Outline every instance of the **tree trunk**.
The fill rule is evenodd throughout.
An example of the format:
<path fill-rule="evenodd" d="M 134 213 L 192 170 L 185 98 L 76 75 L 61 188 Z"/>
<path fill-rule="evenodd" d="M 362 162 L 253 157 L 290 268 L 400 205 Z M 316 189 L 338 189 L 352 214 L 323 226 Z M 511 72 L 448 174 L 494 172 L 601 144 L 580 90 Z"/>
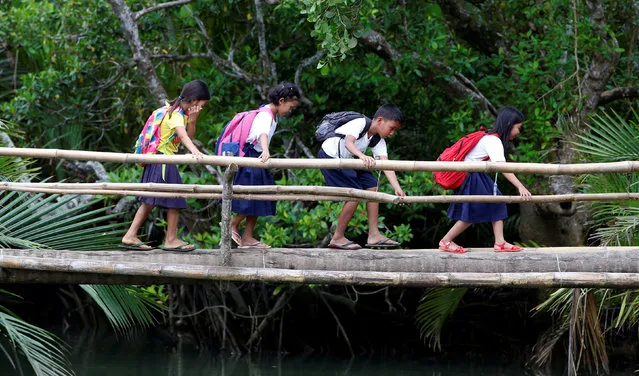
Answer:
<path fill-rule="evenodd" d="M 133 59 L 142 77 L 145 81 L 149 90 L 159 105 L 162 105 L 167 98 L 167 93 L 158 77 L 154 67 L 140 38 L 139 33 L 134 14 L 123 0 L 108 0 L 117 16 L 120 20 L 122 29 L 133 54 Z"/>

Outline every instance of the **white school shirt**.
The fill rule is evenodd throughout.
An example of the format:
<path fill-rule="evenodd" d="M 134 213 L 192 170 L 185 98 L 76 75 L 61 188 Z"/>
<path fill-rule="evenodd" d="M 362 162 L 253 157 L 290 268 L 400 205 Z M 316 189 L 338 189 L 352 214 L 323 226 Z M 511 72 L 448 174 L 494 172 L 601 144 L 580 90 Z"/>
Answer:
<path fill-rule="evenodd" d="M 464 161 L 471 162 L 483 161 L 485 157 L 489 157 L 490 162 L 506 162 L 504 151 L 504 148 L 500 138 L 492 135 L 483 136 L 476 145 L 465 157 Z"/>
<path fill-rule="evenodd" d="M 267 134 L 268 138 L 268 144 L 270 145 L 271 140 L 277 126 L 277 122 L 275 118 L 271 116 L 271 112 L 267 110 L 263 110 L 257 114 L 253 121 L 251 128 L 246 140 L 247 143 L 252 143 L 256 141 L 254 148 L 257 152 L 263 152 L 261 145 L 259 142 L 259 136 L 262 134 Z M 240 145 L 241 149 L 244 145 Z"/>
<path fill-rule="evenodd" d="M 364 129 L 366 125 L 366 119 L 362 117 L 350 121 L 337 128 L 335 131 L 338 134 L 344 135 L 344 138 L 340 137 L 333 137 L 329 138 L 322 143 L 322 148 L 327 155 L 333 158 L 352 158 L 353 154 L 346 149 L 346 144 L 345 137 L 349 135 L 353 136 L 356 140 L 354 142 L 355 146 L 364 154 L 369 145 L 372 137 L 368 137 L 367 133 L 360 138 L 358 138 L 360 134 Z M 375 157 L 388 156 L 386 143 L 384 139 L 380 139 L 376 146 L 372 147 L 373 156 Z"/>

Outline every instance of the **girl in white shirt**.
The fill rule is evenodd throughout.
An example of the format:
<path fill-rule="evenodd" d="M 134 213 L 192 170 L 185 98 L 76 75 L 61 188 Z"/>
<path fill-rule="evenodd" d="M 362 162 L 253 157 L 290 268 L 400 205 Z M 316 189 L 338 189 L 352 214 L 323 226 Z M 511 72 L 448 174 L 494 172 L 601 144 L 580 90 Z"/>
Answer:
<path fill-rule="evenodd" d="M 494 252 L 517 252 L 523 249 L 505 241 L 503 233 L 503 220 L 508 217 L 506 203 L 489 203 L 467 202 L 465 203 L 452 203 L 448 210 L 447 217 L 457 221 L 439 243 L 439 250 L 455 253 L 466 253 L 466 249 L 454 243 L 453 240 L 473 223 L 491 222 L 495 239 L 494 246 Z M 512 107 L 504 107 L 498 114 L 495 127 L 489 131 L 467 155 L 464 160 L 470 162 L 488 159 L 493 162 L 506 162 L 504 151 L 509 141 L 518 136 L 521 130 L 524 117 L 520 111 Z M 469 172 L 463 184 L 454 193 L 458 195 L 502 195 L 492 178 L 488 174 L 477 172 Z M 503 173 L 504 177 L 518 189 L 521 196 L 531 196 L 531 194 L 517 178 L 513 173 Z"/>
<path fill-rule="evenodd" d="M 265 163 L 270 157 L 269 145 L 276 128 L 279 116 L 287 116 L 299 104 L 300 90 L 295 84 L 283 82 L 270 90 L 268 96 L 270 103 L 264 106 L 264 110 L 260 111 L 254 119 L 248 136 L 245 145 L 241 145 L 245 154 L 244 157 L 253 158 L 258 158 Z M 258 216 L 274 216 L 276 211 L 276 201 L 232 200 L 232 211 L 238 214 L 231 220 L 232 232 L 232 238 L 240 248 L 270 248 L 270 246 L 254 238 L 253 233 Z M 269 170 L 261 168 L 240 167 L 234 179 L 233 185 L 274 185 L 274 180 Z M 246 219 L 244 232 L 240 235 L 239 226 Z"/>

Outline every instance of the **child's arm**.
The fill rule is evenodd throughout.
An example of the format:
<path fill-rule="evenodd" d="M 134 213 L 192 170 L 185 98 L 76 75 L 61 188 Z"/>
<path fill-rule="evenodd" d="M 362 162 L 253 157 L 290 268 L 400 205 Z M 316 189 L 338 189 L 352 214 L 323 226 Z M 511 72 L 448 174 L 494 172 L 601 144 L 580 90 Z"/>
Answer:
<path fill-rule="evenodd" d="M 503 176 L 515 186 L 519 191 L 520 196 L 531 196 L 531 194 L 527 189 L 518 179 L 515 175 L 514 173 L 503 173 Z"/>
<path fill-rule="evenodd" d="M 262 149 L 262 153 L 259 158 L 260 158 L 261 162 L 264 163 L 270 158 L 270 154 L 268 146 L 268 136 L 266 133 L 262 133 L 259 137 L 259 141 Z"/>
<path fill-rule="evenodd" d="M 185 127 L 183 126 L 174 127 L 177 134 L 181 141 L 188 150 L 197 158 L 199 158 L 203 156 L 203 155 L 197 148 L 193 143 Z"/>
<path fill-rule="evenodd" d="M 348 151 L 362 160 L 366 168 L 372 168 L 375 164 L 375 159 L 363 153 L 355 146 L 354 141 L 356 140 L 354 136 L 349 135 L 345 137 L 345 146 Z"/>
<path fill-rule="evenodd" d="M 401 197 L 406 196 L 401 187 L 396 176 L 396 175 L 395 171 L 391 170 L 383 170 L 384 173 L 395 192 L 395 195 Z M 381 160 L 388 160 L 388 156 L 379 156 L 378 158 Z"/>
<path fill-rule="evenodd" d="M 193 106 L 188 109 L 189 116 L 188 114 L 188 122 L 186 130 L 188 135 L 190 139 L 193 139 L 196 131 L 196 123 L 198 115 L 202 108 L 202 106 Z"/>

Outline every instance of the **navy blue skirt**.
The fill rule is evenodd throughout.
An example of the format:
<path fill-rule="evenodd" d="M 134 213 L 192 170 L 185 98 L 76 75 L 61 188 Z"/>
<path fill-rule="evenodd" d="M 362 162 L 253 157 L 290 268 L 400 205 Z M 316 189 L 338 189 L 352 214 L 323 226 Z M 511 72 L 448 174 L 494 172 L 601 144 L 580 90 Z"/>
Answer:
<path fill-rule="evenodd" d="M 141 181 L 143 183 L 181 184 L 182 182 L 177 166 L 172 164 L 145 164 L 143 175 Z M 136 197 L 139 202 L 166 208 L 179 209 L 186 209 L 187 206 L 185 198 L 172 198 L 150 197 Z"/>
<path fill-rule="evenodd" d="M 460 220 L 465 222 L 474 223 L 494 222 L 508 218 L 506 203 L 480 203 L 476 202 L 472 203 L 467 202 L 465 203 L 452 203 L 449 207 L 447 214 L 448 217 L 454 220 Z M 494 181 L 490 176 L 484 173 L 474 172 L 469 172 L 462 185 L 453 193 L 456 195 L 493 195 L 493 187 Z M 497 195 L 502 195 L 498 188 Z"/>
<path fill-rule="evenodd" d="M 366 170 L 344 169 L 320 169 L 325 179 L 325 184 L 328 186 L 349 188 L 360 189 L 360 190 L 375 187 L 378 185 L 378 181 L 371 172 Z M 334 159 L 325 153 L 323 149 L 320 149 L 318 156 L 319 159 Z"/>
<path fill-rule="evenodd" d="M 250 186 L 269 185 L 274 185 L 274 179 L 268 169 L 259 168 L 239 167 L 233 182 L 234 185 Z M 242 200 L 232 200 L 232 211 L 236 213 L 252 216 L 274 216 L 276 212 L 276 201 Z M 261 153 L 256 151 L 252 145 L 246 144 L 243 149 L 245 153 L 244 157 L 253 158 L 258 158 Z"/>

